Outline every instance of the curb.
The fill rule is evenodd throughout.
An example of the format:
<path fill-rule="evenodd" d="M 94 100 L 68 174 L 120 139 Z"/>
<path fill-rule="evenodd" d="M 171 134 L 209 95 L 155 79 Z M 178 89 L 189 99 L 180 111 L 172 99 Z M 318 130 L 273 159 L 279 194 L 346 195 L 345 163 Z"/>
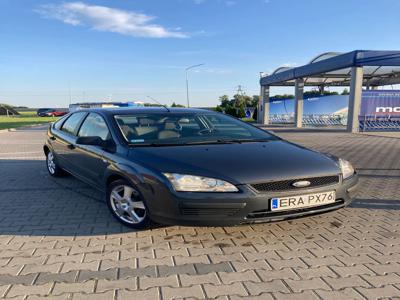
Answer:
<path fill-rule="evenodd" d="M 49 125 L 53 123 L 54 122 L 49 122 L 45 123 L 41 123 L 30 125 L 21 126 L 13 128 L 4 129 L 0 130 L 0 133 L 5 132 L 15 132 L 20 129 L 27 129 L 32 128 L 38 126 L 42 126 L 48 124 L 49 124 Z"/>

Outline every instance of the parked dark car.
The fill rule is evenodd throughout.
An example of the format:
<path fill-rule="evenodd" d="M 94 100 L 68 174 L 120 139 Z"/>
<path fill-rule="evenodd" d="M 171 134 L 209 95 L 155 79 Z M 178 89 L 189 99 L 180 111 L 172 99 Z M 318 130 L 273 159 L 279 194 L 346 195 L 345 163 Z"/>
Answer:
<path fill-rule="evenodd" d="M 328 211 L 346 206 L 351 202 L 358 179 L 357 175 L 350 163 L 342 159 L 316 152 L 286 141 L 270 133 L 231 117 L 210 111 L 195 109 L 133 108 L 127 109 L 109 109 L 83 110 L 67 115 L 50 126 L 44 148 L 49 173 L 53 176 L 60 176 L 67 172 L 105 192 L 106 202 L 112 213 L 123 224 L 136 228 L 145 228 L 153 221 L 166 224 L 201 225 L 230 225 L 277 220 Z"/>
<path fill-rule="evenodd" d="M 40 108 L 37 110 L 37 114 L 39 117 L 43 117 L 46 116 L 47 113 L 55 110 L 51 109 L 52 108 Z"/>

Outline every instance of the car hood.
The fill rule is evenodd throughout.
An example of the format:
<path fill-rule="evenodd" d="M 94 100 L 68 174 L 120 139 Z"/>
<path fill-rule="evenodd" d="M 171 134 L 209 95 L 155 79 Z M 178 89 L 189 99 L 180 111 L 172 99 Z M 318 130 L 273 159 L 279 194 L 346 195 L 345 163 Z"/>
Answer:
<path fill-rule="evenodd" d="M 150 147 L 134 147 L 129 152 L 129 158 L 135 162 L 154 171 L 204 176 L 222 179 L 237 184 L 258 183 L 266 181 L 314 177 L 339 174 L 340 170 L 336 162 L 331 158 L 325 155 L 282 140 L 275 141 L 237 144 L 223 144 L 180 146 Z"/>

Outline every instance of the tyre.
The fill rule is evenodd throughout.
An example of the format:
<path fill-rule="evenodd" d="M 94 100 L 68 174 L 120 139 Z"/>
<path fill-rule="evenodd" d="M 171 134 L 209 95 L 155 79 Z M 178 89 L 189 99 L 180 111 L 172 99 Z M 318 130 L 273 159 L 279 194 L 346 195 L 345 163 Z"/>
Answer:
<path fill-rule="evenodd" d="M 116 219 L 123 224 L 129 227 L 137 229 L 145 229 L 151 226 L 151 221 L 148 213 L 148 209 L 144 201 L 139 193 L 130 183 L 125 180 L 118 180 L 111 183 L 108 187 L 106 197 L 107 204 L 111 212 Z"/>
<path fill-rule="evenodd" d="M 54 153 L 52 151 L 48 151 L 46 155 L 46 163 L 47 169 L 50 175 L 54 177 L 60 177 L 65 176 L 66 173 L 65 172 L 62 168 L 60 168 L 55 159 Z"/>

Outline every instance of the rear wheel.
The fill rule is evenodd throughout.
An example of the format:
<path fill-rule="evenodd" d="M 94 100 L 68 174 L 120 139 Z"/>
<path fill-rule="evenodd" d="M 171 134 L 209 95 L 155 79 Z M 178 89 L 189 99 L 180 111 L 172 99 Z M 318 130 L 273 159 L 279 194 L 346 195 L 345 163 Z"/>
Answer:
<path fill-rule="evenodd" d="M 151 223 L 148 213 L 148 210 L 144 201 L 137 190 L 125 180 L 117 180 L 110 184 L 107 191 L 107 204 L 113 215 L 119 222 L 129 227 L 137 229 L 144 229 L 149 227 Z"/>
<path fill-rule="evenodd" d="M 60 177 L 65 175 L 65 171 L 64 170 L 60 168 L 55 159 L 54 154 L 52 151 L 48 151 L 46 155 L 46 163 L 47 169 L 50 175 L 54 177 Z"/>

